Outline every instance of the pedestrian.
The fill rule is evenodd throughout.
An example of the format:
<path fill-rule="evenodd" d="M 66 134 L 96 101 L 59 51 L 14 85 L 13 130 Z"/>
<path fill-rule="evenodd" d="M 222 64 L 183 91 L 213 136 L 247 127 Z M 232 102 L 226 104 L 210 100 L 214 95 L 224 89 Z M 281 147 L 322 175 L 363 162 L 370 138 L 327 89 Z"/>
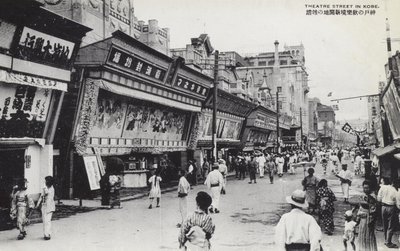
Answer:
<path fill-rule="evenodd" d="M 356 175 L 359 174 L 361 174 L 361 168 L 362 156 L 361 158 L 360 153 L 357 153 L 355 157 L 354 164 L 354 170 Z"/>
<path fill-rule="evenodd" d="M 38 201 L 36 207 L 37 208 L 41 207 L 41 211 L 43 226 L 44 236 L 44 240 L 50 240 L 51 238 L 51 223 L 52 215 L 55 210 L 55 206 L 54 197 L 55 193 L 54 186 L 54 178 L 51 176 L 46 176 L 45 179 L 45 185 L 43 188 Z"/>
<path fill-rule="evenodd" d="M 358 242 L 358 250 L 367 251 L 377 251 L 377 246 L 375 233 L 376 213 L 376 208 L 377 202 L 375 194 L 371 194 L 370 184 L 368 181 L 364 181 L 362 185 L 364 194 L 361 199 L 361 201 L 359 204 L 359 209 L 357 215 L 357 220 L 359 225 Z"/>
<path fill-rule="evenodd" d="M 328 164 L 328 161 L 324 153 L 321 158 L 321 162 L 324 172 L 325 175 L 326 173 L 327 168 Z"/>
<path fill-rule="evenodd" d="M 226 189 L 227 181 L 226 177 L 228 172 L 228 169 L 226 164 L 224 160 L 223 159 L 219 159 L 218 162 L 219 167 L 218 169 L 221 174 L 222 174 L 224 182 L 221 192 L 222 194 L 226 194 Z"/>
<path fill-rule="evenodd" d="M 154 175 L 150 177 L 148 181 L 151 187 L 150 193 L 149 194 L 150 204 L 148 208 L 152 210 L 152 206 L 154 198 L 156 198 L 156 203 L 157 201 L 156 207 L 160 207 L 160 202 L 161 194 L 160 183 L 162 180 L 162 179 L 159 175 L 159 170 L 156 170 Z"/>
<path fill-rule="evenodd" d="M 193 162 L 194 161 L 190 160 L 188 162 L 189 167 L 188 165 L 188 175 L 189 181 L 191 186 L 195 186 L 196 185 L 195 182 L 196 177 L 194 176 L 196 176 L 194 168 Z"/>
<path fill-rule="evenodd" d="M 258 183 L 256 181 L 256 173 L 258 165 L 258 163 L 256 161 L 254 156 L 251 156 L 251 160 L 248 166 L 249 172 L 250 181 L 248 182 L 249 184 L 253 183 L 254 180 L 254 183 Z"/>
<path fill-rule="evenodd" d="M 331 170 L 333 174 L 334 172 L 334 174 L 338 172 L 338 170 L 339 160 L 337 156 L 333 151 L 330 158 L 331 160 L 332 164 L 332 168 Z"/>
<path fill-rule="evenodd" d="M 279 155 L 278 153 L 276 160 L 275 160 L 277 167 L 277 172 L 279 177 L 282 177 L 283 175 L 284 157 L 283 159 L 282 155 Z"/>
<path fill-rule="evenodd" d="M 203 160 L 202 171 L 202 176 L 203 180 L 205 180 L 210 170 L 210 165 L 207 159 L 208 158 L 204 158 Z"/>
<path fill-rule="evenodd" d="M 355 240 L 355 228 L 358 224 L 353 219 L 353 211 L 351 210 L 347 210 L 344 215 L 345 219 L 344 232 L 343 238 L 343 242 L 345 247 L 345 251 L 347 251 L 347 242 L 351 242 L 350 243 L 354 251 L 356 250 L 356 246 L 354 242 Z"/>
<path fill-rule="evenodd" d="M 275 229 L 275 250 L 281 251 L 285 250 L 289 251 L 293 250 L 300 251 L 310 250 L 315 251 L 320 251 L 320 243 L 322 235 L 321 229 L 314 218 L 311 215 L 304 213 L 308 206 L 306 199 L 305 191 L 295 190 L 291 196 L 286 197 L 286 201 L 291 205 L 291 211 L 282 215 Z"/>
<path fill-rule="evenodd" d="M 313 168 L 309 168 L 308 170 L 308 174 L 310 174 L 304 178 L 302 182 L 303 187 L 305 192 L 306 192 L 306 198 L 309 205 L 309 209 L 311 213 L 314 213 L 315 212 L 316 200 L 316 193 L 319 180 L 318 178 L 314 176 L 314 172 L 315 172 Z"/>
<path fill-rule="evenodd" d="M 207 251 L 211 249 L 211 245 L 210 240 L 215 230 L 215 225 L 213 224 L 211 216 L 208 213 L 208 209 L 211 205 L 212 201 L 211 197 L 205 192 L 201 192 L 203 191 L 197 193 L 196 199 L 197 209 L 189 216 L 185 220 L 181 227 L 180 235 L 178 239 L 179 243 L 179 248 L 182 250 L 190 250 Z"/>
<path fill-rule="evenodd" d="M 266 166 L 267 171 L 269 174 L 270 183 L 273 184 L 275 172 L 276 172 L 276 166 L 272 158 L 270 158 L 267 163 Z"/>
<path fill-rule="evenodd" d="M 101 199 L 101 205 L 103 206 L 110 207 L 110 193 L 111 189 L 109 179 L 110 175 L 109 173 L 105 173 L 102 177 L 100 181 Z"/>
<path fill-rule="evenodd" d="M 289 159 L 289 164 L 288 162 L 289 168 L 289 173 L 293 175 L 295 174 L 295 170 L 294 166 L 295 162 L 295 157 L 293 153 L 291 153 Z"/>
<path fill-rule="evenodd" d="M 389 248 L 398 248 L 396 244 L 392 243 L 392 237 L 394 233 L 395 229 L 396 219 L 396 203 L 397 191 L 392 185 L 389 178 L 383 178 L 383 183 L 380 188 L 378 192 L 377 201 L 381 203 L 382 207 L 381 211 L 382 217 L 383 230 L 385 239 L 385 245 Z"/>
<path fill-rule="evenodd" d="M 197 165 L 197 163 L 196 159 L 193 159 L 192 161 L 193 169 L 193 173 L 192 171 L 193 177 L 193 185 L 197 185 L 197 176 L 199 169 Z"/>
<path fill-rule="evenodd" d="M 246 176 L 247 175 L 245 175 L 247 167 L 246 160 L 242 157 L 240 157 L 239 160 L 239 180 L 243 178 L 244 180 Z"/>
<path fill-rule="evenodd" d="M 264 173 L 265 169 L 264 171 L 266 161 L 265 157 L 262 153 L 257 159 L 258 166 L 260 178 L 263 178 L 264 177 Z"/>
<path fill-rule="evenodd" d="M 334 205 L 334 201 L 336 201 L 336 199 L 335 195 L 329 187 L 326 179 L 321 179 L 321 180 L 318 184 L 318 188 L 316 193 L 317 197 L 316 204 L 317 202 L 319 215 L 320 222 L 321 222 L 325 232 L 328 235 L 332 235 L 334 230 L 334 225 L 333 214 L 335 210 Z"/>
<path fill-rule="evenodd" d="M 17 187 L 12 199 L 12 206 L 10 212 L 10 216 L 12 220 L 16 219 L 17 223 L 17 229 L 21 232 L 16 239 L 20 240 L 24 239 L 27 234 L 26 231 L 26 227 L 29 223 L 29 217 L 34 207 L 34 203 L 30 196 L 28 195 L 27 190 L 27 185 L 28 181 L 25 179 L 20 179 L 17 183 Z"/>
<path fill-rule="evenodd" d="M 210 172 L 207 177 L 205 183 L 206 186 L 211 190 L 212 202 L 210 210 L 211 213 L 219 213 L 219 203 L 221 191 L 223 187 L 224 181 L 222 174 L 218 171 L 219 165 L 216 163 L 214 163 L 212 169 L 213 167 L 213 171 Z"/>
<path fill-rule="evenodd" d="M 352 174 L 347 168 L 347 164 L 343 164 L 342 167 L 342 169 L 337 176 L 340 179 L 342 191 L 344 195 L 344 202 L 347 203 L 348 203 L 349 197 L 349 189 L 351 185 L 352 181 Z"/>
<path fill-rule="evenodd" d="M 177 227 L 181 227 L 181 226 L 183 222 L 186 218 L 187 214 L 187 197 L 190 190 L 190 185 L 185 176 L 185 170 L 180 170 L 179 172 L 180 180 L 179 178 L 178 188 L 179 208 L 179 209 L 181 216 L 181 222 L 177 224 Z"/>
<path fill-rule="evenodd" d="M 110 190 L 110 208 L 118 207 L 119 209 L 123 208 L 121 206 L 120 197 L 120 193 L 122 180 L 120 176 L 116 174 L 113 174 L 109 176 Z"/>

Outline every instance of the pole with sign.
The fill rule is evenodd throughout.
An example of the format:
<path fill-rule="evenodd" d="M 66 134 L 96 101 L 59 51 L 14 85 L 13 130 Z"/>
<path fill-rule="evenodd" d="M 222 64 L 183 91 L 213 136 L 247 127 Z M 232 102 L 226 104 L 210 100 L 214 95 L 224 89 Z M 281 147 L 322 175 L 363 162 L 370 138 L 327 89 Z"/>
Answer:
<path fill-rule="evenodd" d="M 213 160 L 216 161 L 217 159 L 217 132 L 216 128 L 217 118 L 217 104 L 218 84 L 218 68 L 219 52 L 217 49 L 214 53 L 215 57 L 214 66 L 214 78 L 213 97 L 213 109 L 212 128 L 212 140 Z"/>

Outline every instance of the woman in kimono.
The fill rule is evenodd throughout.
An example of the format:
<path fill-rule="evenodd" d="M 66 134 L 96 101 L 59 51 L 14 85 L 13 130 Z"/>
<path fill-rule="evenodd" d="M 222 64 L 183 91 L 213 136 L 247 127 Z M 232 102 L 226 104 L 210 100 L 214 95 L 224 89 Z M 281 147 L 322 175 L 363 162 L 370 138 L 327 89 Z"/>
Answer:
<path fill-rule="evenodd" d="M 317 186 L 319 182 L 319 179 L 312 174 L 314 174 L 314 170 L 313 168 L 309 168 L 308 171 L 309 175 L 304 178 L 302 182 L 302 184 L 306 193 L 306 199 L 309 204 L 309 209 L 311 213 L 314 213 L 315 209 L 316 201 L 316 196 Z"/>
<path fill-rule="evenodd" d="M 377 202 L 376 195 L 372 193 L 370 186 L 370 182 L 366 180 L 363 183 L 363 187 L 364 195 L 362 195 L 362 201 L 361 199 L 359 210 L 357 214 L 357 220 L 359 224 L 358 245 L 358 250 L 367 251 L 377 251 L 377 245 L 375 233 L 376 213 L 376 208 Z"/>
<path fill-rule="evenodd" d="M 120 192 L 122 180 L 120 176 L 115 174 L 109 176 L 110 192 L 110 208 L 118 207 L 119 208 L 123 208 L 121 207 L 120 196 Z"/>
<path fill-rule="evenodd" d="M 192 214 L 187 217 L 181 227 L 180 234 L 178 238 L 181 250 L 200 251 L 209 251 L 211 247 L 210 240 L 213 234 L 215 229 L 215 225 L 213 224 L 212 219 L 208 213 L 208 208 L 211 206 L 212 198 L 205 192 L 202 191 L 197 193 L 196 199 L 197 209 Z"/>
<path fill-rule="evenodd" d="M 27 179 L 20 179 L 17 185 L 16 191 L 13 195 L 12 201 L 12 205 L 10 213 L 10 217 L 17 220 L 17 229 L 19 229 L 20 233 L 16 239 L 20 240 L 24 239 L 27 234 L 26 231 L 26 226 L 29 222 L 29 216 L 31 212 L 34 207 L 34 203 L 32 199 L 28 196 L 27 189 Z"/>
<path fill-rule="evenodd" d="M 317 200 L 316 200 L 319 211 L 319 217 L 320 221 L 322 224 L 322 228 L 325 229 L 325 233 L 328 235 L 332 235 L 334 230 L 334 227 L 333 214 L 335 210 L 334 207 L 334 201 L 336 201 L 336 199 L 335 195 L 329 187 L 326 179 L 323 179 L 319 182 L 317 192 L 316 191 L 317 196 Z"/>
<path fill-rule="evenodd" d="M 161 194 L 160 183 L 162 180 L 163 179 L 159 176 L 161 171 L 157 170 L 153 176 L 152 175 L 148 181 L 151 187 L 150 193 L 149 194 L 150 204 L 148 208 L 152 210 L 152 206 L 154 198 L 156 198 L 157 203 L 156 207 L 160 207 L 160 202 Z"/>

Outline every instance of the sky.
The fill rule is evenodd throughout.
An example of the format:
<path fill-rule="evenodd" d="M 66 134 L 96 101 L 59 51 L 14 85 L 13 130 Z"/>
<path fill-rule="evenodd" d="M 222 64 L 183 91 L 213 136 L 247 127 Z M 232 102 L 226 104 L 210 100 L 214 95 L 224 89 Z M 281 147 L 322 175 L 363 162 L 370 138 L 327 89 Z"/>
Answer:
<path fill-rule="evenodd" d="M 306 67 L 309 74 L 310 97 L 319 97 L 322 103 L 329 105 L 338 104 L 340 109 L 336 113 L 336 119 L 341 120 L 367 118 L 367 98 L 332 103 L 331 99 L 378 93 L 378 82 L 385 80 L 384 65 L 387 61 L 386 38 L 386 28 L 385 19 L 389 18 L 392 39 L 399 39 L 392 42 L 392 51 L 400 50 L 400 0 L 258 0 L 134 0 L 135 16 L 146 22 L 151 19 L 157 19 L 160 27 L 166 27 L 170 29 L 170 48 L 183 48 L 190 43 L 190 39 L 206 32 L 210 37 L 212 46 L 219 51 L 236 51 L 242 55 L 264 52 L 274 51 L 274 41 L 279 40 L 281 52 L 284 44 L 291 45 L 303 44 L 305 48 Z M 353 5 L 379 5 L 375 15 L 359 16 L 344 16 L 306 15 L 306 5 L 337 5 L 342 4 Z M 331 97 L 327 97 L 329 91 L 333 93 Z"/>

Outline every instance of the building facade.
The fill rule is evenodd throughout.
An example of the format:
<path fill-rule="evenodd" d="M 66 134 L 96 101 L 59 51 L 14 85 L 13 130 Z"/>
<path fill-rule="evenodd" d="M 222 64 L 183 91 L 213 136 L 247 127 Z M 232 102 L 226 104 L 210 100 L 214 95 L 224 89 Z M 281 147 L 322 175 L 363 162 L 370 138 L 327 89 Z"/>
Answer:
<path fill-rule="evenodd" d="M 184 65 L 182 59 L 173 59 L 120 31 L 115 31 L 111 37 L 80 49 L 75 66 L 80 74 L 77 93 L 76 105 L 77 109 L 70 109 L 70 104 L 64 104 L 65 114 L 71 114 L 74 122 L 70 130 L 71 138 L 70 147 L 64 147 L 63 155 L 68 158 L 64 163 L 72 163 L 67 173 L 69 196 L 85 196 L 98 186 L 99 177 L 90 177 L 90 171 L 86 160 L 92 156 L 104 165 L 106 172 L 108 163 L 116 156 L 124 162 L 123 175 L 123 187 L 145 186 L 149 169 L 162 169 L 165 180 L 176 179 L 178 169 L 186 166 L 188 159 L 192 157 L 197 144 L 202 106 L 209 94 L 212 79 Z"/>
<path fill-rule="evenodd" d="M 325 147 L 332 147 L 333 145 L 333 140 L 335 129 L 336 120 L 335 119 L 335 113 L 332 107 L 319 103 L 317 104 L 318 124 L 318 134 L 319 142 Z"/>
<path fill-rule="evenodd" d="M 9 207 L 9 196 L 16 181 L 22 179 L 27 179 L 29 183 L 28 193 L 37 199 L 41 191 L 45 176 L 50 175 L 57 176 L 55 163 L 59 156 L 59 150 L 53 147 L 54 136 L 57 130 L 57 122 L 61 115 L 60 110 L 64 97 L 69 91 L 72 67 L 81 42 L 83 37 L 90 29 L 42 8 L 42 4 L 35 1 L 1 1 L 0 6 L 0 31 L 1 35 L 0 44 L 0 110 L 1 114 L 0 127 L 0 208 Z"/>
<path fill-rule="evenodd" d="M 59 14 L 84 25 L 92 29 L 83 40 L 83 45 L 87 45 L 93 43 L 111 36 L 114 31 L 119 30 L 129 35 L 162 53 L 169 55 L 170 38 L 169 29 L 160 27 L 157 20 L 149 20 L 147 24 L 136 17 L 134 11 L 134 0 L 65 0 L 61 1 L 47 0 L 37 0 L 43 3 L 46 8 Z"/>

